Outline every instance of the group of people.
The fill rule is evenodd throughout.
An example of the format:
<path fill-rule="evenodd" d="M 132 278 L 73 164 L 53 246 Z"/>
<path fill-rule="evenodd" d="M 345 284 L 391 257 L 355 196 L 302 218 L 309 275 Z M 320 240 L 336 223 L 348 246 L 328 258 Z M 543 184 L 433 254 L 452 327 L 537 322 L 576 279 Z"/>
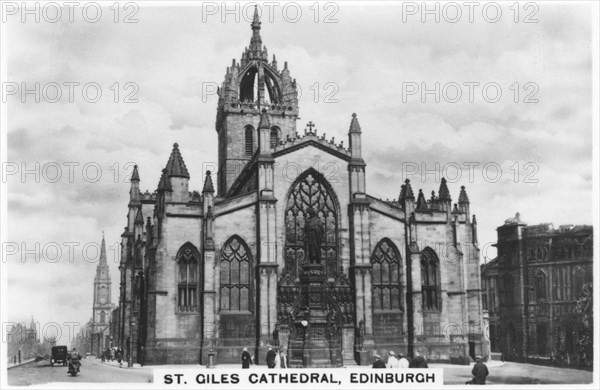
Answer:
<path fill-rule="evenodd" d="M 424 356 L 418 351 L 415 352 L 415 357 L 410 360 L 401 353 L 400 352 L 397 358 L 394 351 L 389 351 L 388 356 L 387 363 L 384 362 L 379 354 L 373 355 L 375 360 L 371 368 L 397 368 L 401 369 L 412 368 L 428 368 L 427 362 Z M 486 379 L 489 374 L 489 370 L 485 364 L 481 355 L 477 355 L 475 358 L 476 362 L 472 370 L 473 378 L 465 384 L 479 384 L 483 385 L 486 384 Z"/>
<path fill-rule="evenodd" d="M 115 361 L 115 360 L 120 364 L 122 364 L 123 356 L 123 350 L 120 348 L 115 347 L 111 348 L 107 348 L 103 353 L 101 357 L 102 358 L 102 362 L 109 361 Z"/>
<path fill-rule="evenodd" d="M 374 357 L 375 360 L 371 368 L 398 368 L 402 369 L 409 368 L 428 368 L 427 362 L 422 354 L 418 350 L 415 354 L 415 358 L 410 360 L 400 352 L 397 357 L 394 351 L 389 351 L 388 356 L 387 363 L 384 362 L 379 354 L 375 354 Z"/>
<path fill-rule="evenodd" d="M 278 349 L 274 349 L 269 345 L 266 357 L 267 368 L 273 368 L 277 369 L 282 368 L 288 368 L 287 356 L 284 352 Z M 252 357 L 248 351 L 247 347 L 244 347 L 241 355 L 242 367 L 244 369 L 250 368 L 253 363 Z"/>

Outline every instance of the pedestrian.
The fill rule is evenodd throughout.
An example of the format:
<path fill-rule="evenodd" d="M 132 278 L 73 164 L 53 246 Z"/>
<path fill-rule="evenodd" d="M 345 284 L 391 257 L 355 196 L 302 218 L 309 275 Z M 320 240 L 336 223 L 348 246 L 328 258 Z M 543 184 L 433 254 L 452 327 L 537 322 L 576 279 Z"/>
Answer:
<path fill-rule="evenodd" d="M 241 355 L 242 365 L 243 370 L 244 369 L 248 369 L 252 365 L 252 361 L 251 356 L 248 351 L 246 346 L 245 348 L 244 346 L 243 351 Z"/>
<path fill-rule="evenodd" d="M 266 354 L 266 360 L 268 368 L 274 368 L 275 366 L 275 359 L 276 353 L 272 348 L 270 345 L 268 348 L 267 356 Z"/>
<path fill-rule="evenodd" d="M 388 354 L 387 368 L 392 368 L 396 369 L 399 368 L 399 362 L 395 355 L 395 352 L 393 351 L 389 351 Z"/>
<path fill-rule="evenodd" d="M 467 382 L 467 384 L 473 384 L 486 385 L 486 378 L 489 374 L 487 366 L 483 363 L 483 359 L 481 355 L 477 355 L 475 359 L 476 359 L 476 363 L 472 370 L 473 377 L 471 381 Z"/>
<path fill-rule="evenodd" d="M 275 362 L 274 368 L 276 369 L 280 369 L 281 367 L 281 360 L 280 356 L 279 351 L 277 348 L 275 351 L 274 363 Z"/>
<path fill-rule="evenodd" d="M 139 362 L 142 367 L 145 365 L 146 351 L 144 346 L 142 346 L 141 345 L 140 350 Z"/>
<path fill-rule="evenodd" d="M 122 349 L 120 348 L 118 348 L 116 353 L 116 357 L 119 364 L 119 367 L 122 367 L 122 357 L 123 359 Z"/>
<path fill-rule="evenodd" d="M 401 369 L 404 369 L 409 368 L 410 363 L 409 362 L 407 358 L 400 352 L 399 355 L 399 359 L 398 363 L 399 363 L 398 367 Z"/>
<path fill-rule="evenodd" d="M 411 368 L 428 368 L 428 365 L 424 357 L 419 350 L 415 352 L 415 357 L 412 361 L 409 366 Z"/>
<path fill-rule="evenodd" d="M 282 350 L 279 355 L 280 359 L 280 368 L 288 368 L 287 359 L 287 357 L 284 351 Z"/>
<path fill-rule="evenodd" d="M 381 360 L 381 356 L 377 354 L 375 354 L 374 357 L 375 361 L 372 366 L 372 368 L 386 368 L 386 367 L 385 363 Z"/>

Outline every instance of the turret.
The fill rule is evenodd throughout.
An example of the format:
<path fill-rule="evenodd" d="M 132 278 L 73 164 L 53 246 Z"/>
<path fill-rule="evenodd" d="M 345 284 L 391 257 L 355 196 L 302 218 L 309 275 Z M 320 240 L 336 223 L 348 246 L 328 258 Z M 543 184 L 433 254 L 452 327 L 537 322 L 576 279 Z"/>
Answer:
<path fill-rule="evenodd" d="M 406 179 L 404 184 L 402 187 L 399 201 L 402 207 L 405 211 L 406 215 L 410 215 L 415 209 L 415 200 L 413 191 L 409 179 Z"/>
<path fill-rule="evenodd" d="M 466 220 L 469 221 L 470 219 L 470 203 L 465 188 L 465 186 L 461 186 L 461 190 L 460 192 L 458 204 L 459 208 L 459 211 L 462 212 L 466 214 Z"/>
<path fill-rule="evenodd" d="M 450 217 L 450 213 L 452 209 L 452 200 L 446 183 L 446 179 L 442 177 L 438 194 L 438 204 L 440 205 L 440 209 L 448 212 L 448 216 Z"/>
<path fill-rule="evenodd" d="M 348 135 L 349 139 L 349 143 L 351 154 L 352 159 L 362 159 L 361 132 L 361 128 L 359 122 L 358 122 L 356 113 L 353 113 Z"/>
<path fill-rule="evenodd" d="M 134 165 L 134 169 L 130 181 L 130 190 L 129 192 L 130 196 L 129 207 L 133 207 L 141 205 L 140 198 L 140 189 L 139 187 L 140 179 L 137 165 Z"/>
<path fill-rule="evenodd" d="M 361 156 L 361 128 L 356 113 L 353 112 L 348 134 L 349 144 L 351 155 L 351 159 L 348 167 L 350 176 L 350 191 L 351 199 L 357 198 L 357 196 L 366 199 L 366 186 L 365 171 L 366 165 Z"/>
<path fill-rule="evenodd" d="M 182 202 L 187 203 L 189 199 L 189 194 L 188 185 L 190 176 L 186 166 L 179 150 L 179 146 L 176 142 L 173 146 L 172 152 L 166 166 L 166 171 L 172 191 L 171 202 Z"/>

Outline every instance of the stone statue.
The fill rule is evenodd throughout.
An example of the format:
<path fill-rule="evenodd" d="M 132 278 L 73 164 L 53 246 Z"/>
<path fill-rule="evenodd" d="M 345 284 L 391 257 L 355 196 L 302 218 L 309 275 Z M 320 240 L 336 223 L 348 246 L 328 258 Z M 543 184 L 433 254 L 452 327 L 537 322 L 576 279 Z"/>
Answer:
<path fill-rule="evenodd" d="M 304 232 L 305 238 L 306 252 L 308 259 L 311 264 L 321 264 L 321 245 L 324 234 L 324 227 L 319 217 L 313 208 L 309 207 L 307 211 L 308 216 L 305 222 Z"/>

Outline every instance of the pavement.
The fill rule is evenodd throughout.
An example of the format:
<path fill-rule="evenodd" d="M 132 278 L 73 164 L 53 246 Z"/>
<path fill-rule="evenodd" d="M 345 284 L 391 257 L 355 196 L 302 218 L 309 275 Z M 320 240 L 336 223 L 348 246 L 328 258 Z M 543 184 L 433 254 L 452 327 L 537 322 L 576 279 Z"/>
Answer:
<path fill-rule="evenodd" d="M 81 373 L 76 377 L 68 377 L 66 367 L 59 366 L 51 367 L 48 361 L 34 362 L 7 370 L 8 385 L 27 385 L 52 383 L 54 384 L 80 382 L 105 383 L 114 382 L 151 383 L 153 379 L 153 369 L 158 368 L 169 368 L 175 372 L 179 369 L 206 369 L 196 364 L 182 365 L 155 365 L 141 367 L 138 363 L 128 369 L 126 361 L 120 368 L 117 361 L 108 361 L 104 362 L 96 358 L 82 359 Z M 542 366 L 529 364 L 494 361 L 486 362 L 490 373 L 487 379 L 487 384 L 583 384 L 592 383 L 594 374 L 590 371 Z M 472 378 L 471 372 L 473 365 L 458 365 L 431 363 L 429 368 L 442 368 L 444 372 L 444 385 L 463 385 Z M 240 364 L 223 364 L 216 366 L 220 369 L 240 370 Z M 357 366 L 349 366 L 339 370 L 350 370 Z M 264 368 L 264 366 L 252 366 L 251 369 Z"/>

